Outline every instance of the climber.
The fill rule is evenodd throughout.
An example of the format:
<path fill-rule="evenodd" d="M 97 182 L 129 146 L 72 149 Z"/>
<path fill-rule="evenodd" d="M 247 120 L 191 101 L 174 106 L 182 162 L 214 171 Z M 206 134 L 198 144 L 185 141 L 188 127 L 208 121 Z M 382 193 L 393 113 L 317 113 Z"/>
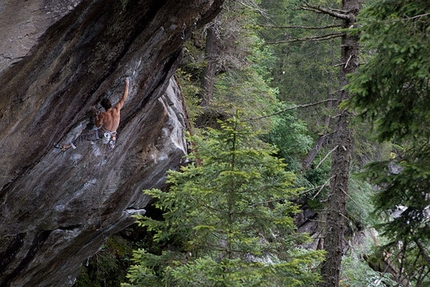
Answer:
<path fill-rule="evenodd" d="M 109 149 L 111 149 L 115 146 L 117 133 L 116 131 L 119 125 L 120 121 L 120 111 L 123 106 L 126 99 L 128 95 L 129 89 L 129 78 L 125 78 L 125 86 L 123 95 L 120 101 L 113 107 L 109 99 L 106 98 L 101 101 L 101 105 L 105 110 L 103 113 L 94 107 L 92 109 L 95 119 L 95 128 L 92 130 L 81 134 L 71 143 L 65 144 L 61 146 L 55 146 L 63 151 L 65 151 L 71 147 L 76 149 L 76 145 L 84 140 L 92 141 L 102 139 L 103 144 L 108 144 Z"/>

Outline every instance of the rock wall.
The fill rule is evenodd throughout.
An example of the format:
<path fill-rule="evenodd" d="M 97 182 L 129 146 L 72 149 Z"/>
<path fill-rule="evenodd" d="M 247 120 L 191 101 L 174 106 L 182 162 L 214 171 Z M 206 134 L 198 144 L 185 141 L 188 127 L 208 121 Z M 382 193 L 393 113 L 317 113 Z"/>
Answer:
<path fill-rule="evenodd" d="M 0 1 L 0 39 L 3 39 L 0 42 L 0 72 L 24 58 L 27 53 L 49 26 L 53 24 L 79 4 L 82 0 L 42 0 L 22 1 Z"/>
<path fill-rule="evenodd" d="M 166 170 L 179 167 L 186 150 L 184 139 L 185 119 L 181 97 L 172 76 L 181 58 L 182 45 L 193 30 L 209 21 L 217 14 L 222 4 L 221 0 L 139 0 L 60 1 L 66 6 L 57 7 L 59 1 L 34 1 L 13 0 L 0 4 L 1 22 L 13 23 L 0 32 L 11 40 L 10 46 L 22 45 L 14 52 L 0 45 L 1 65 L 0 122 L 0 286 L 71 286 L 83 261 L 98 251 L 108 237 L 133 223 L 132 214 L 143 213 L 149 199 L 141 193 L 144 188 L 163 187 Z M 118 141 L 115 149 L 109 150 L 101 142 L 83 142 L 75 149 L 62 152 L 52 146 L 73 136 L 79 125 L 84 126 L 88 121 L 91 107 L 98 104 L 102 98 L 107 97 L 114 103 L 121 97 L 125 75 L 131 77 L 130 94 L 121 113 Z M 34 46 L 21 34 L 15 23 L 26 23 L 21 13 L 8 13 L 9 20 L 3 16 L 11 7 L 31 10 L 41 14 L 29 20 L 26 27 L 36 27 L 33 20 L 37 18 L 41 30 L 35 29 L 32 38 L 35 42 Z"/>

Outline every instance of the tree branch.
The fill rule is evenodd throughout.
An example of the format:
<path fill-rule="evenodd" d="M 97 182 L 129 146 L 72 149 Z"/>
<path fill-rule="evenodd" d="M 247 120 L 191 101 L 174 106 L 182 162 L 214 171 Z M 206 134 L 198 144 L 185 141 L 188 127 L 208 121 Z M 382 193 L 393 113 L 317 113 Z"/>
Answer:
<path fill-rule="evenodd" d="M 330 183 L 331 179 L 333 179 L 335 176 L 334 175 L 332 176 L 322 185 L 320 187 L 318 191 L 312 198 L 313 201 L 319 194 L 323 189 L 326 186 Z"/>
<path fill-rule="evenodd" d="M 406 21 L 418 18 L 425 17 L 430 15 L 430 13 L 424 13 L 426 14 L 422 14 L 411 17 L 410 17 L 403 18 L 401 19 Z"/>
<path fill-rule="evenodd" d="M 339 147 L 339 145 L 336 145 L 332 150 L 328 152 L 326 156 L 319 162 L 315 169 L 319 169 L 317 168 L 324 162 L 327 157 Z"/>
<path fill-rule="evenodd" d="M 300 108 L 305 108 L 317 105 L 331 101 L 335 101 L 338 99 L 327 99 L 316 102 L 300 105 L 298 105 L 281 110 L 272 114 L 267 115 L 259 117 L 254 118 L 250 118 L 244 121 L 250 121 L 262 119 L 277 115 L 285 112 L 288 111 Z"/>
<path fill-rule="evenodd" d="M 419 242 L 417 238 L 414 238 L 414 241 L 419 249 L 421 253 L 424 260 L 428 266 L 429 268 L 430 266 L 430 258 L 424 247 L 421 243 L 422 242 Z"/>
<path fill-rule="evenodd" d="M 300 7 L 302 10 L 309 11 L 326 14 L 339 19 L 344 20 L 351 20 L 353 16 L 352 14 L 351 14 L 347 11 L 336 9 L 328 8 L 324 8 L 319 6 L 315 6 L 308 3 L 307 3 Z"/>
<path fill-rule="evenodd" d="M 320 30 L 325 29 L 338 28 L 342 27 L 340 24 L 339 25 L 335 25 L 319 26 L 282 26 L 264 25 L 260 25 L 261 27 L 279 29 L 297 29 L 316 30 Z"/>
<path fill-rule="evenodd" d="M 273 42 L 266 42 L 265 44 L 269 45 L 270 44 L 277 44 L 288 43 L 303 42 L 307 41 L 312 42 L 323 41 L 332 39 L 340 37 L 341 37 L 345 34 L 342 32 L 340 33 L 333 33 L 320 36 L 307 37 L 301 38 L 296 38 L 288 40 L 277 41 Z"/>
<path fill-rule="evenodd" d="M 324 122 L 325 128 L 322 134 L 319 134 L 314 144 L 314 147 L 308 152 L 307 156 L 303 159 L 302 164 L 302 168 L 306 170 L 310 168 L 311 164 L 319 152 L 322 147 L 326 137 L 328 134 L 327 130 L 329 129 L 330 121 L 331 117 L 329 115 L 325 115 L 324 118 Z M 332 101 L 328 101 L 330 102 L 327 102 L 326 108 L 330 110 L 332 109 L 333 105 Z M 328 92 L 327 98 L 330 99 L 334 93 L 331 93 L 329 89 L 327 92 Z M 331 73 L 329 73 L 328 76 L 328 80 L 332 79 L 331 78 Z"/>

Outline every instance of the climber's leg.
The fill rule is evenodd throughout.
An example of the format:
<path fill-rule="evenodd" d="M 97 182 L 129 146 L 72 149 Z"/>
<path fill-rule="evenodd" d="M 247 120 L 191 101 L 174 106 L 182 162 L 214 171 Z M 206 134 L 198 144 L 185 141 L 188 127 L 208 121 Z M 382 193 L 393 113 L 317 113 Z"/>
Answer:
<path fill-rule="evenodd" d="M 61 149 L 62 151 L 66 151 L 70 148 L 76 149 L 75 148 L 84 141 L 95 141 L 100 139 L 99 132 L 100 131 L 95 129 L 85 132 L 81 133 L 72 143 L 64 144 L 60 146 L 61 145 L 57 145 L 54 147 Z"/>

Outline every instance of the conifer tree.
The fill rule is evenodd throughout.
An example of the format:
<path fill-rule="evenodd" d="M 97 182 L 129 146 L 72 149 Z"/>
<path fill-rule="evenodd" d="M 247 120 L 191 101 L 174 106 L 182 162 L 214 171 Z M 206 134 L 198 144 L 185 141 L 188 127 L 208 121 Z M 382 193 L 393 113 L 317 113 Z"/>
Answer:
<path fill-rule="evenodd" d="M 296 234 L 292 216 L 299 210 L 290 202 L 297 194 L 298 189 L 294 187 L 294 175 L 286 171 L 283 162 L 274 156 L 275 149 L 259 141 L 253 131 L 236 117 L 220 123 L 221 130 L 208 129 L 204 136 L 195 136 L 191 138 L 199 151 L 192 154 L 192 159 L 198 158 L 200 164 L 188 164 L 179 172 L 172 171 L 167 179 L 171 185 L 169 192 L 154 190 L 145 192 L 156 199 L 155 205 L 163 211 L 164 219 L 160 221 L 142 216 L 138 224 L 155 233 L 155 241 L 167 247 L 159 254 L 152 254 L 142 250 L 136 251 L 134 259 L 135 264 L 131 269 L 128 276 L 130 283 L 122 286 L 301 286 L 312 286 L 318 279 L 317 272 L 313 269 L 322 258 L 322 251 L 307 251 L 298 247 L 308 237 L 304 234 Z"/>
<path fill-rule="evenodd" d="M 340 268 L 342 259 L 344 234 L 346 227 L 345 219 L 347 212 L 346 206 L 348 197 L 349 178 L 352 147 L 352 130 L 350 126 L 351 114 L 348 110 L 341 108 L 337 110 L 336 121 L 332 139 L 334 145 L 331 162 L 330 192 L 329 190 L 326 211 L 326 222 L 324 238 L 324 248 L 327 252 L 326 257 L 321 269 L 322 280 L 321 287 L 334 287 L 339 286 L 340 278 Z M 319 41 L 341 37 L 340 54 L 340 71 L 338 79 L 340 91 L 335 95 L 328 91 L 328 100 L 336 98 L 334 106 L 338 106 L 344 100 L 348 99 L 353 95 L 343 88 L 348 83 L 346 75 L 354 72 L 358 66 L 358 35 L 350 32 L 355 25 L 355 19 L 360 9 L 360 0 L 343 0 L 340 8 L 328 8 L 323 1 L 304 1 L 300 6 L 301 10 L 310 11 L 327 17 L 339 22 L 335 25 L 327 25 L 320 27 L 305 25 L 288 25 L 279 28 L 293 28 L 320 31 L 335 29 L 332 33 L 327 33 L 317 36 L 299 38 L 285 34 L 286 39 L 271 42 L 272 44 L 289 43 L 300 41 Z M 309 169 L 324 140 L 326 134 L 322 134 L 317 140 L 314 148 L 304 160 L 304 168 Z M 324 121 L 326 126 L 329 127 L 329 119 L 327 116 Z M 267 1 L 269 5 L 273 5 L 273 1 Z M 339 24 L 343 30 L 338 32 Z M 330 72 L 327 78 L 332 78 Z M 319 2 L 316 5 L 310 2 Z"/>
<path fill-rule="evenodd" d="M 381 228 L 391 241 L 383 248 L 383 252 L 389 252 L 395 260 L 391 260 L 391 267 L 397 269 L 396 278 L 400 285 L 429 286 L 430 260 L 430 217 L 428 211 L 430 207 L 430 197 L 429 162 L 430 148 L 429 141 L 430 133 L 428 127 L 430 123 L 430 59 L 430 5 L 429 1 L 394 0 L 392 1 L 376 1 L 365 9 L 361 17 L 363 46 L 372 52 L 373 57 L 352 76 L 349 88 L 356 96 L 348 102 L 356 111 L 373 124 L 376 133 L 381 141 L 391 141 L 393 145 L 392 156 L 385 161 L 373 163 L 368 168 L 368 174 L 373 183 L 380 188 L 375 198 L 376 213 L 386 220 Z M 395 216 L 391 215 L 400 207 L 401 209 Z"/>

